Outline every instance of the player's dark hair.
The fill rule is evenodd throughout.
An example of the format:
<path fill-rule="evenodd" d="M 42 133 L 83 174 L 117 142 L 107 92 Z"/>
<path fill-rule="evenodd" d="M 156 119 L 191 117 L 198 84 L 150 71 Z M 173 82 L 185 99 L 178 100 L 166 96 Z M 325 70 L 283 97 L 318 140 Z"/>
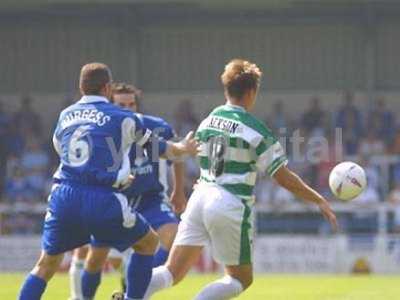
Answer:
<path fill-rule="evenodd" d="M 122 82 L 112 83 L 112 99 L 114 95 L 121 94 L 133 94 L 136 101 L 137 100 L 138 101 L 142 94 L 142 91 L 133 85 Z"/>
<path fill-rule="evenodd" d="M 257 65 L 245 60 L 241 59 L 234 59 L 225 66 L 224 72 L 221 76 L 221 80 L 223 84 L 225 90 L 229 96 L 238 100 L 242 98 L 247 91 L 252 90 L 256 90 L 259 86 L 262 73 Z"/>
<path fill-rule="evenodd" d="M 112 81 L 112 77 L 111 72 L 108 66 L 102 63 L 98 63 L 90 63 L 83 66 L 81 70 L 79 86 L 82 94 L 87 95 L 100 95 L 101 91 L 106 85 Z"/>

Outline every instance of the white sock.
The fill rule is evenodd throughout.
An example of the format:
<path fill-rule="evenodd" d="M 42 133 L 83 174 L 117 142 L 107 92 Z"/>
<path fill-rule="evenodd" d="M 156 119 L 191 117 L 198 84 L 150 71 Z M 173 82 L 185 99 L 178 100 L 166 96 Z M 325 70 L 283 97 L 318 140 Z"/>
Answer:
<path fill-rule="evenodd" d="M 81 282 L 81 278 L 82 272 L 84 268 L 84 260 L 73 258 L 71 262 L 71 265 L 69 270 L 70 284 L 70 288 L 71 300 L 79 300 L 83 299 Z"/>
<path fill-rule="evenodd" d="M 146 292 L 144 299 L 150 299 L 151 296 L 155 293 L 163 289 L 165 289 L 172 286 L 173 284 L 173 277 L 171 273 L 166 266 L 160 266 L 158 267 L 153 269 L 151 281 Z"/>
<path fill-rule="evenodd" d="M 243 290 L 242 284 L 236 279 L 228 275 L 220 279 L 211 283 L 205 287 L 203 289 L 193 300 L 226 300 L 231 299 L 239 295 Z"/>

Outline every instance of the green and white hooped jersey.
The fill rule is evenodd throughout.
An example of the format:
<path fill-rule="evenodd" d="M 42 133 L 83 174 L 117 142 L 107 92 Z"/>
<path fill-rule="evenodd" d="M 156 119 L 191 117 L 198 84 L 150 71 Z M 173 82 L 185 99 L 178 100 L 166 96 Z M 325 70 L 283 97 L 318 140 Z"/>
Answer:
<path fill-rule="evenodd" d="M 256 181 L 257 172 L 266 172 L 271 176 L 283 165 L 287 163 L 287 159 L 283 149 L 277 139 L 267 127 L 260 121 L 241 107 L 232 105 L 224 105 L 214 109 L 211 113 L 200 125 L 196 133 L 196 137 L 201 143 L 201 151 L 199 155 L 200 169 L 201 167 L 200 181 L 213 182 L 221 186 L 238 197 L 246 201 L 253 201 L 253 192 Z"/>

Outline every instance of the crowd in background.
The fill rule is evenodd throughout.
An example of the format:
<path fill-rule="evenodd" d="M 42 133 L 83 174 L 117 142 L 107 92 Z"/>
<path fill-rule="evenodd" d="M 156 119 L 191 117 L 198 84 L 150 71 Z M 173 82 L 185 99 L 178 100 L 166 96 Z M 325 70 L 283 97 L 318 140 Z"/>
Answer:
<path fill-rule="evenodd" d="M 395 156 L 400 154 L 400 127 L 395 115 L 386 105 L 384 97 L 377 98 L 372 107 L 368 110 L 367 106 L 360 108 L 354 104 L 354 98 L 352 93 L 346 92 L 342 104 L 334 113 L 324 110 L 321 99 L 317 97 L 312 98 L 309 105 L 298 119 L 288 119 L 285 114 L 283 102 L 277 101 L 274 107 L 274 111 L 268 116 L 266 121 L 275 133 L 279 133 L 285 127 L 286 143 L 286 151 L 289 157 L 289 165 L 309 183 L 325 196 L 330 196 L 328 181 L 329 173 L 336 164 L 346 159 L 356 161 L 365 169 L 368 181 L 368 189 L 358 201 L 371 203 L 384 200 L 390 190 L 397 191 L 400 185 L 400 163 L 390 164 L 388 178 L 381 176 L 382 159 L 376 159 L 385 155 Z M 287 137 L 296 137 L 296 134 L 305 141 L 300 144 L 300 156 L 296 156 Z M 323 137 L 329 147 L 326 155 L 316 155 L 319 150 L 314 141 L 320 141 L 319 137 Z M 288 202 L 291 196 L 278 188 L 268 188 L 268 190 L 276 191 L 277 195 L 268 197 L 266 201 L 284 197 Z M 394 199 L 392 192 L 390 199 Z M 314 155 L 318 159 L 312 159 Z M 266 198 L 260 195 L 260 199 Z"/>
<path fill-rule="evenodd" d="M 323 194 L 330 197 L 328 182 L 329 173 L 335 164 L 347 157 L 360 163 L 366 171 L 368 179 L 368 189 L 354 202 L 364 206 L 386 200 L 400 206 L 400 163 L 391 163 L 389 171 L 388 189 L 384 190 L 382 186 L 381 165 L 372 159 L 378 156 L 400 154 L 400 125 L 394 113 L 386 106 L 384 97 L 377 98 L 373 107 L 359 107 L 354 103 L 352 92 L 346 92 L 340 107 L 335 111 L 324 110 L 323 100 L 316 96 L 310 99 L 309 106 L 295 118 L 287 115 L 283 100 L 277 100 L 272 111 L 264 115 L 266 123 L 285 145 L 289 160 L 289 165 L 310 184 L 315 187 Z M 49 147 L 51 140 L 42 126 L 41 118 L 32 105 L 33 99 L 27 96 L 21 99 L 20 108 L 12 114 L 5 112 L 0 101 L 0 204 L 16 207 L 27 207 L 39 203 L 45 203 L 51 183 L 51 177 L 57 163 L 53 149 Z M 257 201 L 261 204 L 271 205 L 280 208 L 295 201 L 292 195 L 261 174 L 256 190 Z M 196 113 L 190 100 L 183 100 L 171 122 L 180 137 L 199 126 L 199 117 Z M 25 213 L 17 213 L 2 219 L 0 213 L 0 228 L 3 232 L 28 233 L 37 230 L 38 226 L 24 209 Z M 187 193 L 189 193 L 198 176 L 198 168 L 195 160 L 190 160 L 187 164 Z M 317 152 L 324 150 L 313 145 L 313 139 L 317 142 L 319 137 L 325 138 L 329 146 L 325 155 L 318 156 Z M 302 140 L 297 149 L 293 147 L 291 137 L 297 137 Z M 342 143 L 343 153 L 338 158 L 337 143 Z M 337 134 L 337 128 L 341 129 L 342 139 Z M 309 159 L 311 155 L 320 158 Z M 398 223 L 400 229 L 400 211 Z"/>

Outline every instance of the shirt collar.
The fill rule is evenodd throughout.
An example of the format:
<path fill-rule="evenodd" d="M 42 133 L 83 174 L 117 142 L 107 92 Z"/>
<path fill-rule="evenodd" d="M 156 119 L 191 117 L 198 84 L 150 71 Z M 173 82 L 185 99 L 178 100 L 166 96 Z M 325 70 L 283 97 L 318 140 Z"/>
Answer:
<path fill-rule="evenodd" d="M 226 103 L 225 106 L 227 106 L 229 108 L 239 110 L 245 112 L 247 111 L 243 108 L 243 107 L 229 103 Z"/>
<path fill-rule="evenodd" d="M 109 101 L 106 97 L 102 96 L 92 95 L 85 95 L 77 102 L 81 103 L 90 104 L 88 103 L 103 102 L 109 102 Z"/>

